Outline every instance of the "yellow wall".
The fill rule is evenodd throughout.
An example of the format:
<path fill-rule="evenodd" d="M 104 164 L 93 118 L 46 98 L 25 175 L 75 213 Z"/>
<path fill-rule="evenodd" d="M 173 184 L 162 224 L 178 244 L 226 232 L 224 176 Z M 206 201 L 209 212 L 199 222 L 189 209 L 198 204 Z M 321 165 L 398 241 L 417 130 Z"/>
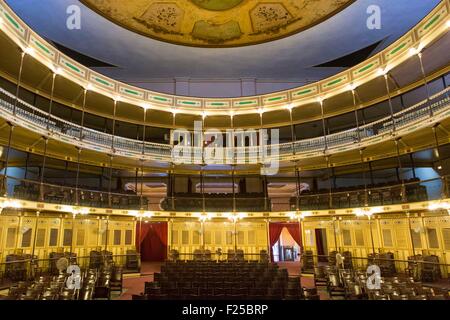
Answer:
<path fill-rule="evenodd" d="M 303 222 L 303 238 L 305 250 L 311 250 L 317 255 L 315 229 L 321 228 L 327 230 L 327 239 L 328 253 L 338 248 L 342 251 L 350 251 L 354 257 L 364 257 L 373 252 L 373 245 L 376 252 L 393 252 L 395 259 L 405 260 L 413 254 L 413 248 L 412 239 L 414 239 L 414 250 L 415 254 L 434 255 L 439 257 L 440 263 L 446 264 L 450 263 L 448 257 L 450 253 L 450 216 L 446 213 L 426 213 L 422 214 L 412 214 L 410 218 L 411 227 L 405 214 L 398 214 L 382 215 L 371 220 L 373 244 L 367 217 L 356 217 L 337 219 L 334 223 L 329 219 L 312 218 Z M 405 263 L 397 263 L 397 267 L 401 269 L 407 268 Z M 365 265 L 368 261 L 361 260 L 360 265 Z M 336 237 L 333 236 L 336 229 Z"/>
<path fill-rule="evenodd" d="M 227 221 L 209 221 L 204 223 L 204 247 L 213 253 L 220 248 L 224 254 L 229 250 L 234 250 L 236 240 L 237 242 L 237 248 L 245 251 L 243 253 L 259 255 L 260 250 L 267 250 L 267 229 L 265 221 L 241 221 L 236 224 L 236 229 L 237 235 L 234 234 L 234 223 Z M 186 255 L 180 257 L 186 259 L 197 249 L 201 249 L 202 245 L 202 229 L 201 222 L 197 221 L 173 221 L 169 226 L 169 243 L 172 249 L 178 250 L 182 254 Z"/>
<path fill-rule="evenodd" d="M 132 218 L 122 217 L 110 217 L 108 226 L 106 217 L 78 216 L 74 221 L 72 215 L 42 214 L 37 218 L 35 213 L 4 212 L 0 216 L 0 261 L 5 261 L 7 255 L 20 251 L 26 254 L 32 254 L 33 243 L 36 237 L 35 255 L 42 259 L 48 258 L 51 252 L 68 252 L 72 249 L 78 256 L 89 256 L 90 251 L 98 249 L 111 251 L 115 255 L 125 254 L 127 249 L 134 249 L 135 233 L 135 222 Z M 106 246 L 106 232 L 108 232 L 108 243 Z M 70 235 L 73 228 L 74 235 L 71 240 Z M 57 237 L 51 237 L 52 233 Z"/>
<path fill-rule="evenodd" d="M 365 257 L 372 252 L 372 239 L 369 226 L 372 226 L 373 244 L 376 252 L 393 252 L 396 259 L 405 259 L 413 254 L 412 242 L 414 238 L 415 253 L 438 255 L 441 263 L 449 264 L 450 246 L 450 217 L 447 212 L 427 212 L 420 214 L 411 214 L 409 222 L 405 214 L 386 214 L 375 217 L 369 222 L 367 217 L 342 217 L 334 221 L 329 217 L 310 217 L 301 222 L 304 250 L 311 250 L 317 255 L 315 228 L 326 229 L 328 252 L 338 249 L 351 252 L 354 257 Z M 51 252 L 71 251 L 80 256 L 88 256 L 91 250 L 107 250 L 116 255 L 126 254 L 126 250 L 134 249 L 136 222 L 133 217 L 110 217 L 108 227 L 106 217 L 90 216 L 77 216 L 74 221 L 71 214 L 42 214 L 37 218 L 36 213 L 4 210 L 0 216 L 0 261 L 4 262 L 7 255 L 20 251 L 31 255 L 34 240 L 36 243 L 34 254 L 44 260 Z M 245 220 L 237 222 L 236 227 L 237 235 L 234 234 L 234 224 L 228 220 L 205 221 L 202 232 L 202 224 L 197 220 L 183 220 L 173 219 L 168 222 L 169 249 L 175 249 L 185 255 L 180 258 L 190 259 L 194 250 L 204 247 L 214 253 L 220 248 L 223 254 L 235 248 L 235 240 L 238 249 L 243 249 L 245 253 L 258 255 L 261 250 L 268 250 L 267 225 L 265 220 Z M 64 241 L 64 233 L 70 233 L 73 227 L 74 233 L 71 242 L 69 236 Z M 403 263 L 398 263 L 399 271 L 407 266 Z M 51 233 L 58 235 L 51 244 Z M 108 229 L 108 243 L 106 246 L 106 229 Z M 365 265 L 368 261 L 362 260 L 360 265 Z M 448 270 L 443 270 L 446 274 Z"/>

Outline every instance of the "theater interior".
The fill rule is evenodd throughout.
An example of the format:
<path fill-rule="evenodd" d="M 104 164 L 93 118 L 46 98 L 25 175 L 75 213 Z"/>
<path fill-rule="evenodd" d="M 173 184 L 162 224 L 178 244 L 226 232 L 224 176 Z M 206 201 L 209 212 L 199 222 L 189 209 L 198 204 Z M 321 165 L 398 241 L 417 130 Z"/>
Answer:
<path fill-rule="evenodd" d="M 198 300 L 274 301 L 325 300 L 449 300 L 450 237 L 450 0 L 269 0 L 128 0 L 0 0 L 0 300 Z"/>

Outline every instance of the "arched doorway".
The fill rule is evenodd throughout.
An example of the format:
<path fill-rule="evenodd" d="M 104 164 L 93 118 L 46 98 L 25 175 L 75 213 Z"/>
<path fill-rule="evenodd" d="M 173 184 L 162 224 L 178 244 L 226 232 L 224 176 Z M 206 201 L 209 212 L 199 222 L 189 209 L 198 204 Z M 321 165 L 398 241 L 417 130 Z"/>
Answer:
<path fill-rule="evenodd" d="M 138 224 L 137 229 L 136 246 L 141 255 L 141 262 L 159 262 L 164 261 L 167 257 L 167 252 L 168 230 L 167 222 L 154 222 L 152 223 L 142 223 L 140 227 Z"/>

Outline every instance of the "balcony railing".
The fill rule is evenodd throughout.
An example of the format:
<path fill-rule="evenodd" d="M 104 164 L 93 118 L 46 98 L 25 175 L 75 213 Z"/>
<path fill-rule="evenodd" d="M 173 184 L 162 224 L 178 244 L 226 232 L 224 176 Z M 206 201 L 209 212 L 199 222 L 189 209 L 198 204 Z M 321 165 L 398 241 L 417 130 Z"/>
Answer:
<path fill-rule="evenodd" d="M 41 130 L 64 137 L 73 143 L 83 142 L 95 149 L 105 149 L 109 152 L 119 150 L 128 155 L 139 157 L 143 155 L 164 161 L 172 161 L 172 145 L 144 142 L 104 133 L 72 123 L 47 113 L 21 100 L 16 101 L 15 96 L 0 87 L 0 105 L 5 117 L 14 116 L 23 121 L 37 127 Z M 296 154 L 326 150 L 367 141 L 377 136 L 402 129 L 412 124 L 432 117 L 450 106 L 449 87 L 430 98 L 393 115 L 359 127 L 344 131 L 319 137 L 281 144 L 277 145 L 280 157 L 292 155 L 294 149 Z M 231 159 L 238 161 L 244 159 L 251 160 L 255 157 L 260 159 L 259 147 L 236 147 L 234 148 L 223 148 L 224 153 L 232 155 Z M 203 152 L 201 147 L 185 147 L 192 152 L 182 156 L 183 159 L 192 159 L 193 152 Z M 269 159 L 274 156 L 271 151 L 275 146 L 264 146 L 266 154 Z"/>
<path fill-rule="evenodd" d="M 233 197 L 229 194 L 205 194 L 203 198 L 201 194 L 177 194 L 173 197 L 169 196 L 156 203 L 149 196 L 132 193 L 123 193 L 115 191 L 95 190 L 81 187 L 63 186 L 10 177 L 0 176 L 0 188 L 1 194 L 13 199 L 86 207 L 137 210 L 192 212 L 200 212 L 204 210 L 208 212 L 230 212 L 234 210 L 242 212 L 266 212 L 293 211 L 297 209 L 305 211 L 353 208 L 372 207 L 437 200 L 448 197 L 450 181 L 450 175 L 428 180 L 412 180 L 399 184 L 387 184 L 353 188 L 304 192 L 298 197 L 294 194 L 282 196 L 272 196 L 264 197 L 250 194 L 244 195 L 237 194 Z"/>

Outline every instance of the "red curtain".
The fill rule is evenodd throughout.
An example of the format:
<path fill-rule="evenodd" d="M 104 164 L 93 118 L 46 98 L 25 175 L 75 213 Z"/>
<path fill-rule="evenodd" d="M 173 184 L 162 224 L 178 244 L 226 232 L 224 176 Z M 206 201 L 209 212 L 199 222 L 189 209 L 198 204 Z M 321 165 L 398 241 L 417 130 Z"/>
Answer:
<path fill-rule="evenodd" d="M 294 240 L 299 246 L 300 247 L 302 247 L 302 240 L 301 236 L 300 225 L 297 223 L 289 223 L 285 225 L 285 226 Z"/>
<path fill-rule="evenodd" d="M 322 229 L 315 229 L 315 237 L 316 241 L 317 253 L 319 256 L 325 255 L 324 246 L 322 239 Z M 319 261 L 325 261 L 327 260 L 326 257 L 319 257 Z"/>
<path fill-rule="evenodd" d="M 302 244 L 300 228 L 300 225 L 297 223 L 270 223 L 269 226 L 269 236 L 271 256 L 272 262 L 273 260 L 273 247 L 279 239 L 282 232 L 283 228 L 287 228 L 288 231 L 292 237 L 297 243 L 301 248 Z"/>
<path fill-rule="evenodd" d="M 136 247 L 141 252 L 141 261 L 163 261 L 166 259 L 167 255 L 168 226 L 166 222 L 162 222 L 160 223 L 142 223 L 142 227 L 137 224 L 137 228 Z"/>

